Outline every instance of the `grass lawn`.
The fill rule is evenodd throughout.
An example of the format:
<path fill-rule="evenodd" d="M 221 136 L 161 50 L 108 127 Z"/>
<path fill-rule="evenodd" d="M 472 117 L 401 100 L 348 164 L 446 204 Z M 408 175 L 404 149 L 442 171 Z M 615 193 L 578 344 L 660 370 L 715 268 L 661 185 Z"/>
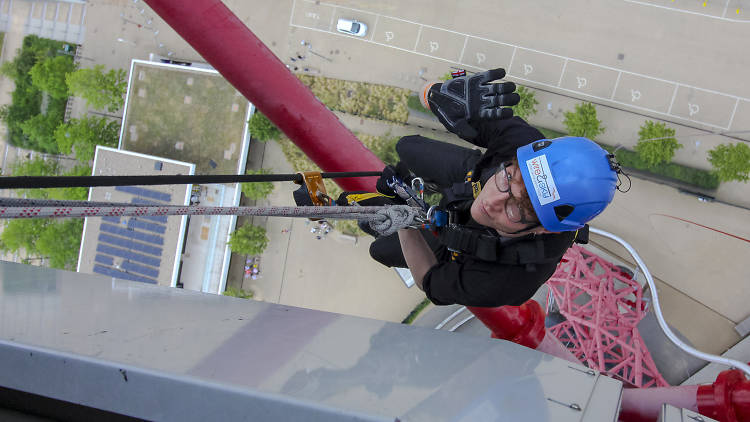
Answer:
<path fill-rule="evenodd" d="M 188 68 L 170 68 L 136 62 L 131 79 L 123 136 L 123 149 L 197 164 L 195 174 L 236 174 L 240 157 L 248 104 L 247 100 L 219 74 L 195 71 Z"/>

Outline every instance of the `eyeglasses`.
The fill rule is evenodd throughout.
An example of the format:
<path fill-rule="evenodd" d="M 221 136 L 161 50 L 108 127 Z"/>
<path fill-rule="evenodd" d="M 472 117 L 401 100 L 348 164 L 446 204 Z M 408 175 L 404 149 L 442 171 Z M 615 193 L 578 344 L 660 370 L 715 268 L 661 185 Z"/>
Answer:
<path fill-rule="evenodd" d="M 521 204 L 520 200 L 514 196 L 511 190 L 511 183 L 515 173 L 506 169 L 514 164 L 511 162 L 504 162 L 499 167 L 495 175 L 495 184 L 499 192 L 508 193 L 509 197 L 506 201 L 504 209 L 507 216 L 510 221 L 515 223 L 534 224 L 538 223 L 535 218 L 527 218 Z"/>

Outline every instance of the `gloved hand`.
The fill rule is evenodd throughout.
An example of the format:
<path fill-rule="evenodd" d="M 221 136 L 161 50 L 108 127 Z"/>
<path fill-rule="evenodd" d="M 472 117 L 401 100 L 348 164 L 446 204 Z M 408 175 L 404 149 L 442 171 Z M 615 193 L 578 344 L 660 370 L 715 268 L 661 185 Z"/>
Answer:
<path fill-rule="evenodd" d="M 403 163 L 398 163 L 397 166 L 388 165 L 383 169 L 382 174 L 376 183 L 376 190 L 380 193 L 389 196 L 398 198 L 398 196 L 394 190 L 387 184 L 392 181 L 394 177 L 405 182 L 409 182 L 411 178 L 410 172 Z"/>
<path fill-rule="evenodd" d="M 499 68 L 453 79 L 440 84 L 434 84 L 429 90 L 427 97 L 430 109 L 447 129 L 462 138 L 468 140 L 474 139 L 478 135 L 478 131 L 471 124 L 481 120 L 504 119 L 512 116 L 511 106 L 518 104 L 520 97 L 515 91 L 516 87 L 513 82 L 505 82 L 494 84 L 489 83 L 505 77 L 505 69 Z"/>

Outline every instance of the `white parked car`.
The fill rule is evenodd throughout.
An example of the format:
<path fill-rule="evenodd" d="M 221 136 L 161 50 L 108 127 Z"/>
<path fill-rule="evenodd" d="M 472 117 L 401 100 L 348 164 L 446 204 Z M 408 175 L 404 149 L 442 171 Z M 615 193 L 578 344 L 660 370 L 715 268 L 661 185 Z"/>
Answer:
<path fill-rule="evenodd" d="M 367 25 L 363 23 L 356 20 L 351 20 L 342 18 L 338 20 L 336 30 L 340 32 L 356 36 L 363 37 L 367 34 Z"/>

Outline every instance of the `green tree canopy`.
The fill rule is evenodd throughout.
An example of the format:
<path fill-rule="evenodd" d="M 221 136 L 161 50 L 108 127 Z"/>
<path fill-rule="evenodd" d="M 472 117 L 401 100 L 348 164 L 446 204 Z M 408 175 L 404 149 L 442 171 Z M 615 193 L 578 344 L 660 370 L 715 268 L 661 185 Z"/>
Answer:
<path fill-rule="evenodd" d="M 582 103 L 575 106 L 575 112 L 565 112 L 563 122 L 567 129 L 568 133 L 572 136 L 585 137 L 593 140 L 597 136 L 605 131 L 601 121 L 597 119 L 597 113 L 594 105 L 590 103 Z"/>
<path fill-rule="evenodd" d="M 13 219 L 7 221 L 0 236 L 3 250 L 7 252 L 18 252 L 25 251 L 27 257 L 44 257 L 49 259 L 49 264 L 54 268 L 67 269 L 71 270 L 76 267 L 83 227 L 83 221 L 79 219 L 58 220 L 48 219 Z"/>
<path fill-rule="evenodd" d="M 58 147 L 61 152 L 67 154 L 74 152 L 76 157 L 79 161 L 87 162 L 93 159 L 96 145 L 101 145 L 113 147 L 117 146 L 120 127 L 119 123 L 98 117 L 84 117 L 80 119 L 73 119 L 68 123 L 58 126 L 54 133 L 54 137 Z"/>
<path fill-rule="evenodd" d="M 72 93 L 85 99 L 90 106 L 99 109 L 106 109 L 111 112 L 119 110 L 124 104 L 124 95 L 127 87 L 126 72 L 121 69 L 112 69 L 105 73 L 103 65 L 97 65 L 93 68 L 87 68 L 79 69 L 71 73 L 66 76 L 66 81 L 69 88 Z"/>
<path fill-rule="evenodd" d="M 59 166 L 57 162 L 51 160 L 47 160 L 38 156 L 36 158 L 29 160 L 21 160 L 13 162 L 9 167 L 10 174 L 14 176 L 52 176 L 57 174 L 59 170 Z"/>
<path fill-rule="evenodd" d="M 237 229 L 231 234 L 229 244 L 231 250 L 236 253 L 248 255 L 259 255 L 264 251 L 268 244 L 269 240 L 266 235 L 266 230 L 262 227 L 257 226 L 250 224 L 246 224 Z"/>
<path fill-rule="evenodd" d="M 53 176 L 58 175 L 60 171 L 60 167 L 57 162 L 39 157 L 33 158 L 35 159 L 14 162 L 9 168 L 10 173 L 14 176 Z M 88 187 L 68 187 L 66 188 L 22 189 L 16 190 L 19 196 L 25 196 L 29 198 L 46 199 L 71 200 L 86 200 L 88 197 Z M 91 175 L 91 167 L 86 164 L 80 164 L 62 174 L 64 176 L 86 176 Z"/>
<path fill-rule="evenodd" d="M 745 143 L 740 142 L 735 144 L 722 144 L 709 151 L 709 161 L 714 168 L 714 172 L 721 181 L 740 181 L 747 182 L 750 178 L 750 147 Z"/>
<path fill-rule="evenodd" d="M 241 183 L 241 191 L 251 200 L 257 200 L 266 198 L 273 190 L 274 186 L 272 182 L 254 182 L 250 183 Z M 270 172 L 266 169 L 260 169 L 256 170 L 248 170 L 246 174 L 252 175 L 255 174 L 269 174 Z"/>
<path fill-rule="evenodd" d="M 21 123 L 20 127 L 23 133 L 35 147 L 34 149 L 44 152 L 56 154 L 59 150 L 54 136 L 55 130 L 62 120 L 62 116 L 50 109 L 47 114 L 38 114 Z"/>
<path fill-rule="evenodd" d="M 524 86 L 518 86 L 516 92 L 520 95 L 520 100 L 517 105 L 512 107 L 514 115 L 518 116 L 525 120 L 537 113 L 536 106 L 539 104 L 535 97 L 535 93 Z"/>
<path fill-rule="evenodd" d="M 37 62 L 29 71 L 33 85 L 40 90 L 46 92 L 54 98 L 63 99 L 67 98 L 69 93 L 68 86 L 66 82 L 66 75 L 74 71 L 75 67 L 71 56 L 56 56 L 58 57 L 48 58 L 42 61 Z"/>
<path fill-rule="evenodd" d="M 79 254 L 80 244 L 83 231 L 83 219 L 66 219 L 64 220 L 56 220 L 47 225 L 36 240 L 35 245 L 35 249 L 38 256 L 49 257 L 49 265 L 54 268 L 73 270 L 76 268 Z"/>
<path fill-rule="evenodd" d="M 271 139 L 276 139 L 282 132 L 264 115 L 256 109 L 256 110 L 248 121 L 248 129 L 252 137 L 257 140 L 264 142 Z"/>
<path fill-rule="evenodd" d="M 658 123 L 648 120 L 641 127 L 639 131 L 639 141 L 635 148 L 636 151 L 644 162 L 650 167 L 654 167 L 661 163 L 666 163 L 671 161 L 676 151 L 683 147 L 675 137 L 675 129 L 666 127 L 665 123 Z"/>
<path fill-rule="evenodd" d="M 89 187 L 66 187 L 64 188 L 49 188 L 41 189 L 45 198 L 60 200 L 88 200 Z M 92 168 L 87 164 L 79 164 L 68 171 L 63 173 L 62 176 L 88 176 L 92 175 Z"/>

